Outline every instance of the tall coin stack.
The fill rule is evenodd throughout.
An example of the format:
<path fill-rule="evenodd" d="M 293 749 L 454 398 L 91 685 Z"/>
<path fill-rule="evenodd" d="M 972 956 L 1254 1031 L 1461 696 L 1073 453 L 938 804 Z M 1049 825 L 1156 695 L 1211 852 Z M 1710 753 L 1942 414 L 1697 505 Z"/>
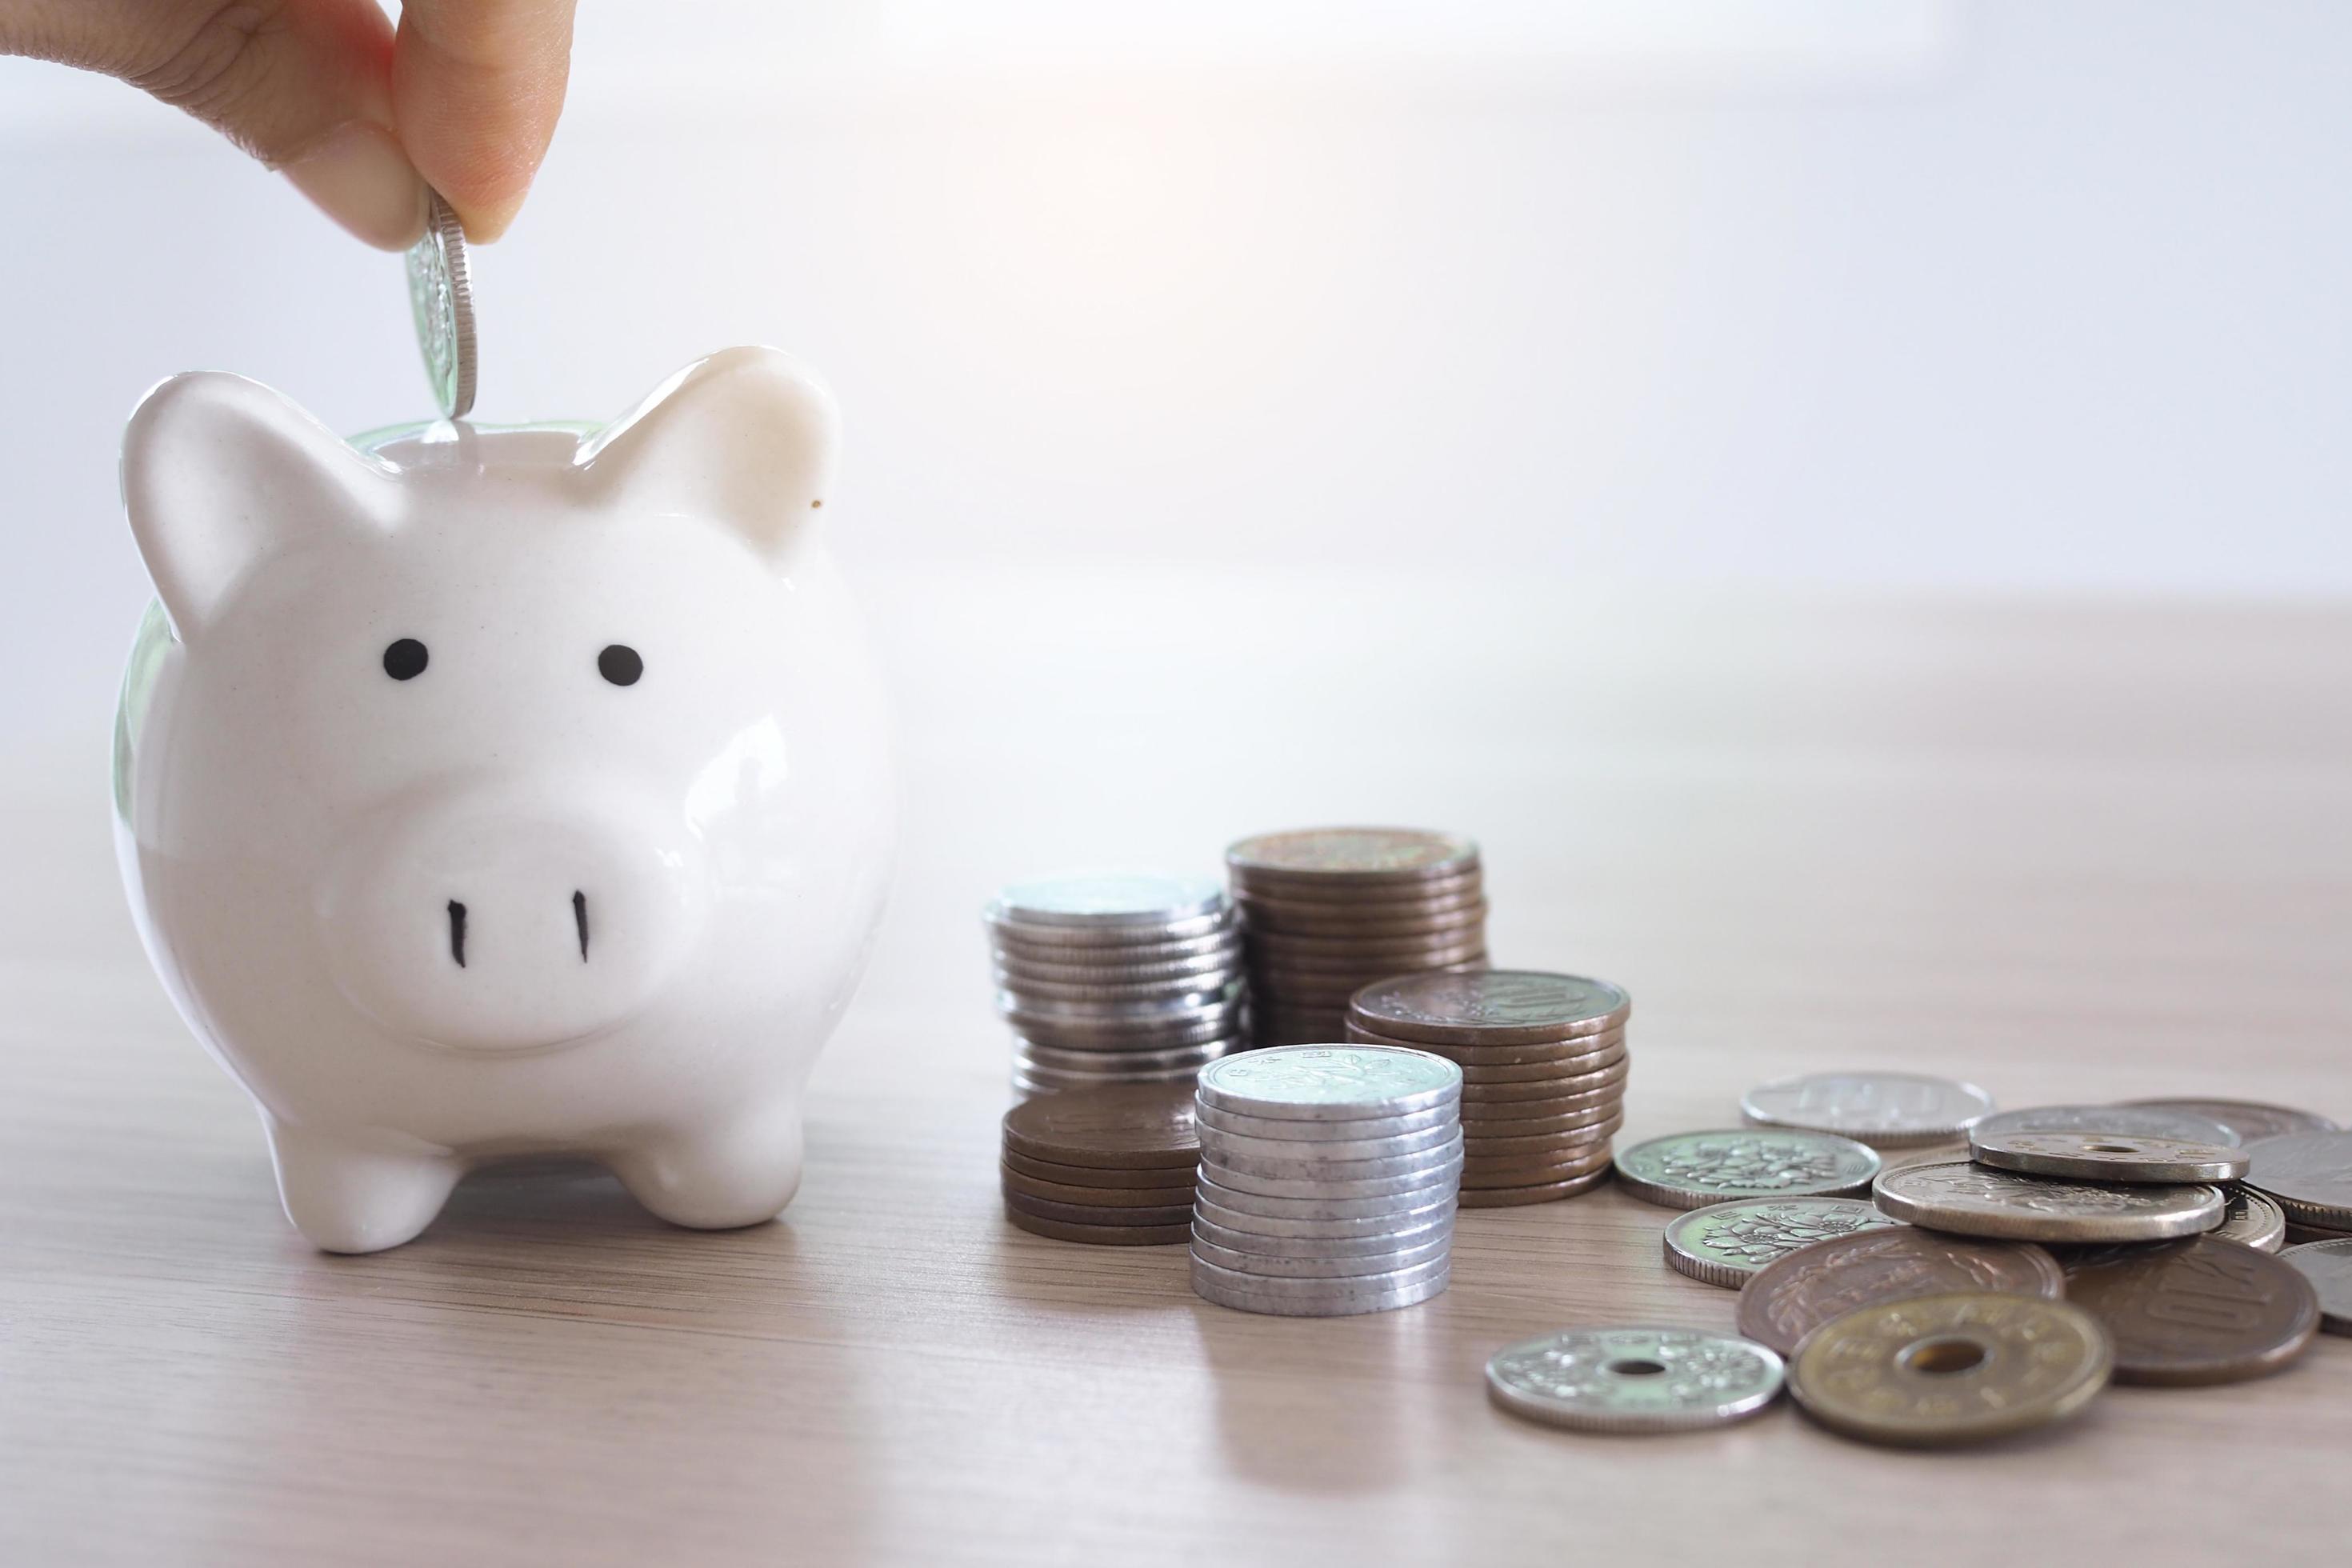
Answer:
<path fill-rule="evenodd" d="M 1624 1031 L 1631 998 L 1607 982 L 1543 972 L 1486 970 L 1404 975 L 1367 985 L 1350 999 L 1346 1037 L 1352 1041 L 1437 1053 L 1458 1066 L 1465 1079 L 1460 1112 L 1465 1151 L 1461 1201 L 1465 1207 L 1519 1205 L 1571 1196 L 1605 1182 L 1611 1172 L 1612 1133 L 1621 1126 L 1628 1062 Z"/>
<path fill-rule="evenodd" d="M 1478 847 L 1465 837 L 1416 829 L 1330 828 L 1276 833 L 1243 839 L 1226 851 L 1232 889 L 1246 930 L 1255 1040 L 1263 1046 L 1340 1040 L 1348 999 L 1359 987 L 1387 976 L 1419 971 L 1479 966 L 1486 963 L 1485 900 Z"/>
<path fill-rule="evenodd" d="M 1224 890 L 1212 879 L 1121 873 L 1070 876 L 1020 883 L 1006 888 L 985 910 L 1001 1015 L 1013 1029 L 1013 1089 L 1024 1096 L 1112 1083 L 1190 1081 L 1202 1066 L 1243 1045 L 1244 986 L 1240 932 Z"/>
<path fill-rule="evenodd" d="M 1446 1289 L 1463 1144 L 1458 1118 L 1463 1074 L 1444 1058 L 1416 1050 L 1339 1046 L 1294 1046 L 1244 1053 L 1212 1063 L 1200 1073 L 1195 1130 L 1201 1154 L 1191 1239 L 1192 1288 L 1208 1301 L 1244 1310 L 1291 1316 L 1341 1316 L 1385 1310 L 1427 1300 Z"/>

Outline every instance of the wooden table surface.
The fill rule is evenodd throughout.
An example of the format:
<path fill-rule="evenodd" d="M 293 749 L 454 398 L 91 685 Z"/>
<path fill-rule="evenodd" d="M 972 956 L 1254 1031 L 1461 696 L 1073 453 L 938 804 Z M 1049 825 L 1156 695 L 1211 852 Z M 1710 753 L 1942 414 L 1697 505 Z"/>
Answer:
<path fill-rule="evenodd" d="M 1496 1346 L 1570 1323 L 1731 1324 L 1734 1298 L 1662 1265 L 1663 1211 L 1605 1190 L 1566 1204 L 1463 1216 L 1449 1293 L 1407 1311 L 1334 1321 L 1254 1318 L 1191 1297 L 1181 1249 L 1093 1249 L 1027 1237 L 998 1218 L 993 1164 L 1007 1047 L 989 1014 L 976 906 L 1004 878 L 1114 861 L 1204 868 L 1241 832 L 1328 820 L 1412 820 L 1475 833 L 1487 847 L 1497 960 L 1609 975 L 1635 994 L 1628 1138 L 1727 1122 L 1748 1083 L 1793 1070 L 1894 1065 L 1974 1079 L 2008 1105 L 2202 1091 L 2273 1099 L 2352 1118 L 2352 611 L 2310 607 L 1692 600 L 1493 579 L 1243 582 L 1178 573 L 1034 582 L 940 574 L 872 586 L 903 707 L 908 823 L 897 900 L 870 979 L 814 1080 L 807 1185 L 782 1224 L 714 1236 L 667 1229 L 586 1168 L 478 1175 L 417 1243 L 370 1258 L 316 1255 L 282 1221 L 253 1114 L 177 1023 L 136 949 L 110 866 L 100 732 L 16 752 L 0 789 L 13 861 L 0 949 L 0 1562 L 239 1563 L 2090 1562 L 2341 1562 L 2347 1536 L 2331 1489 L 2352 1449 L 2352 1340 L 2326 1338 L 2283 1376 L 2211 1391 L 2114 1390 L 2067 1428 L 1973 1451 L 1913 1455 L 1843 1442 L 1783 1408 L 1717 1434 L 1618 1440 L 1544 1430 L 1488 1407 L 1479 1368 Z"/>

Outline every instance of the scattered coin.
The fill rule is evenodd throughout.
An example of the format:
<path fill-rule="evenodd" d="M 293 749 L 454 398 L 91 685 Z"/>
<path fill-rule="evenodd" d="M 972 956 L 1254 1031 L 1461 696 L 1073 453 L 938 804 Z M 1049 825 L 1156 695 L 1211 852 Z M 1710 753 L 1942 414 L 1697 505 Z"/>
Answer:
<path fill-rule="evenodd" d="M 1736 1317 L 1740 1333 L 1790 1355 L 1796 1352 L 1809 1333 L 1852 1312 L 1894 1300 L 1968 1292 L 2009 1292 L 2056 1300 L 2063 1294 L 2064 1278 L 2058 1261 L 2040 1247 L 2023 1243 L 1978 1240 L 1900 1226 L 1890 1228 L 1856 1232 L 1789 1253 L 1755 1274 L 1741 1287 Z"/>
<path fill-rule="evenodd" d="M 2290 1222 L 2300 1226 L 2335 1230 L 2352 1230 L 2352 1132 L 2305 1132 L 2264 1139 L 2254 1148 L 2248 1183 L 2277 1202 Z"/>
<path fill-rule="evenodd" d="M 1678 1329 L 1604 1328 L 1564 1331 L 1509 1347 L 1489 1359 L 1485 1372 L 1490 1397 L 1499 1407 L 1531 1420 L 1575 1429 L 1615 1433 L 1660 1433 L 1720 1426 L 1754 1415 L 1770 1404 L 1783 1386 L 1783 1364 L 1777 1353 L 1744 1341 Z"/>
<path fill-rule="evenodd" d="M 2342 1131 L 2339 1125 L 2327 1118 L 2295 1109 L 2260 1102 L 2219 1099 L 2157 1099 L 2125 1102 L 2133 1106 L 2179 1111 L 2207 1118 L 2230 1129 L 2244 1143 L 2294 1132 Z"/>
<path fill-rule="evenodd" d="M 2235 1147 L 2241 1142 L 2236 1132 L 2211 1118 L 2177 1110 L 2133 1106 L 2042 1106 L 1997 1113 L 1984 1118 L 1971 1129 L 1972 1135 L 1993 1137 L 2015 1132 L 2090 1131 L 2169 1138 Z"/>
<path fill-rule="evenodd" d="M 2315 1289 L 2322 1315 L 2322 1327 L 2326 1332 L 2352 1336 L 2352 1237 L 2313 1242 L 2289 1247 L 2279 1257 L 2298 1270 Z"/>
<path fill-rule="evenodd" d="M 1895 1072 L 1819 1073 L 1774 1081 L 1750 1089 L 1742 1099 L 1741 1112 L 1751 1123 L 1840 1135 L 1882 1149 L 1942 1142 L 1958 1136 L 1994 1109 L 1990 1097 L 1977 1086 L 1930 1076 Z"/>
<path fill-rule="evenodd" d="M 2068 1244 L 2159 1241 L 2200 1233 L 2221 1223 L 2228 1203 L 2220 1188 L 2202 1184 L 2103 1185 L 2015 1174 L 1967 1162 L 1916 1164 L 1886 1173 L 1874 1184 L 1874 1200 L 1883 1212 L 1914 1225 L 1969 1236 Z"/>
<path fill-rule="evenodd" d="M 2216 1240 L 2232 1241 L 2264 1252 L 2278 1253 L 2284 1242 L 2287 1227 L 2284 1213 L 2272 1200 L 2242 1185 L 2231 1190 L 2226 1215 L 2221 1225 L 2207 1234 Z"/>
<path fill-rule="evenodd" d="M 2061 1301 L 2003 1294 L 1953 1294 L 1894 1301 L 1862 1309 L 1825 1325 L 1809 1337 L 1790 1366 L 1790 1389 L 1808 1415 L 1831 1429 L 1867 1441 L 1904 1446 L 1951 1445 L 2003 1436 L 2063 1419 L 2084 1409 L 2107 1383 L 2112 1358 L 2105 1334 L 2091 1316 Z"/>
<path fill-rule="evenodd" d="M 1636 1145 L 1616 1155 L 1617 1175 L 1630 1195 L 1669 1207 L 1693 1209 L 1734 1198 L 1758 1196 L 1848 1195 L 1866 1190 L 1882 1166 L 1878 1156 L 1866 1146 L 1836 1135 L 1786 1131 L 1722 1130 L 1670 1135 Z"/>
<path fill-rule="evenodd" d="M 2310 1281 L 2285 1261 L 2252 1248 L 2197 1237 L 2160 1245 L 2105 1247 L 2074 1254 L 2065 1259 L 2066 1298 L 2101 1321 L 2113 1346 L 2116 1382 L 2176 1386 L 2234 1382 L 2274 1373 L 2302 1353 L 2319 1328 L 2320 1303 Z"/>
<path fill-rule="evenodd" d="M 1122 1084 L 1033 1100 L 1008 1111 L 1003 1121 L 1003 1146 L 1030 1158 L 1066 1165 L 1136 1169 L 1166 1168 L 1190 1170 L 1199 1163 L 1193 1094 L 1190 1087 Z"/>
<path fill-rule="evenodd" d="M 478 347 L 469 258 L 462 226 L 453 208 L 437 192 L 427 189 L 428 210 L 424 237 L 406 253 L 406 273 L 417 339 L 436 405 L 446 419 L 463 419 L 473 410 L 478 379 Z"/>
<path fill-rule="evenodd" d="M 2135 1134 L 2061 1131 L 1972 1134 L 1970 1151 L 1974 1162 L 1999 1169 L 2035 1175 L 2129 1184 L 2235 1181 L 2246 1175 L 2250 1162 L 2245 1151 L 2229 1146 Z"/>
<path fill-rule="evenodd" d="M 1864 1200 L 1834 1197 L 1743 1198 L 1685 1212 L 1668 1223 L 1663 1240 L 1666 1260 L 1675 1270 L 1710 1284 L 1738 1290 L 1753 1274 L 1786 1255 L 1811 1245 L 1859 1231 L 1898 1225 Z"/>

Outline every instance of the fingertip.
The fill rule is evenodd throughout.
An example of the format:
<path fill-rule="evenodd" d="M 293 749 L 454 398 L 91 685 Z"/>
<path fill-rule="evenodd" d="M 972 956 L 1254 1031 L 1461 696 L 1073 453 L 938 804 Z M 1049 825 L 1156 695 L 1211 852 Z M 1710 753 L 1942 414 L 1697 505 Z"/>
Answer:
<path fill-rule="evenodd" d="M 279 166 L 288 180 L 333 221 L 364 243 L 386 250 L 402 250 L 414 244 L 423 232 L 425 214 L 425 184 L 390 130 L 368 121 L 353 121 L 335 129 Z"/>

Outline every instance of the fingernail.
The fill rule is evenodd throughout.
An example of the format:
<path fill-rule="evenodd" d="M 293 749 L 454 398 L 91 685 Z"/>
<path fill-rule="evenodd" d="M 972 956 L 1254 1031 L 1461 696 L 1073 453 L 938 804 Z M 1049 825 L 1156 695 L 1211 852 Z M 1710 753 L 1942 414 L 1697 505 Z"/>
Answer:
<path fill-rule="evenodd" d="M 336 129 L 281 168 L 288 179 L 330 217 L 363 242 L 390 251 L 404 248 L 422 236 L 425 216 L 425 184 L 389 131 L 371 121 L 355 121 Z"/>

